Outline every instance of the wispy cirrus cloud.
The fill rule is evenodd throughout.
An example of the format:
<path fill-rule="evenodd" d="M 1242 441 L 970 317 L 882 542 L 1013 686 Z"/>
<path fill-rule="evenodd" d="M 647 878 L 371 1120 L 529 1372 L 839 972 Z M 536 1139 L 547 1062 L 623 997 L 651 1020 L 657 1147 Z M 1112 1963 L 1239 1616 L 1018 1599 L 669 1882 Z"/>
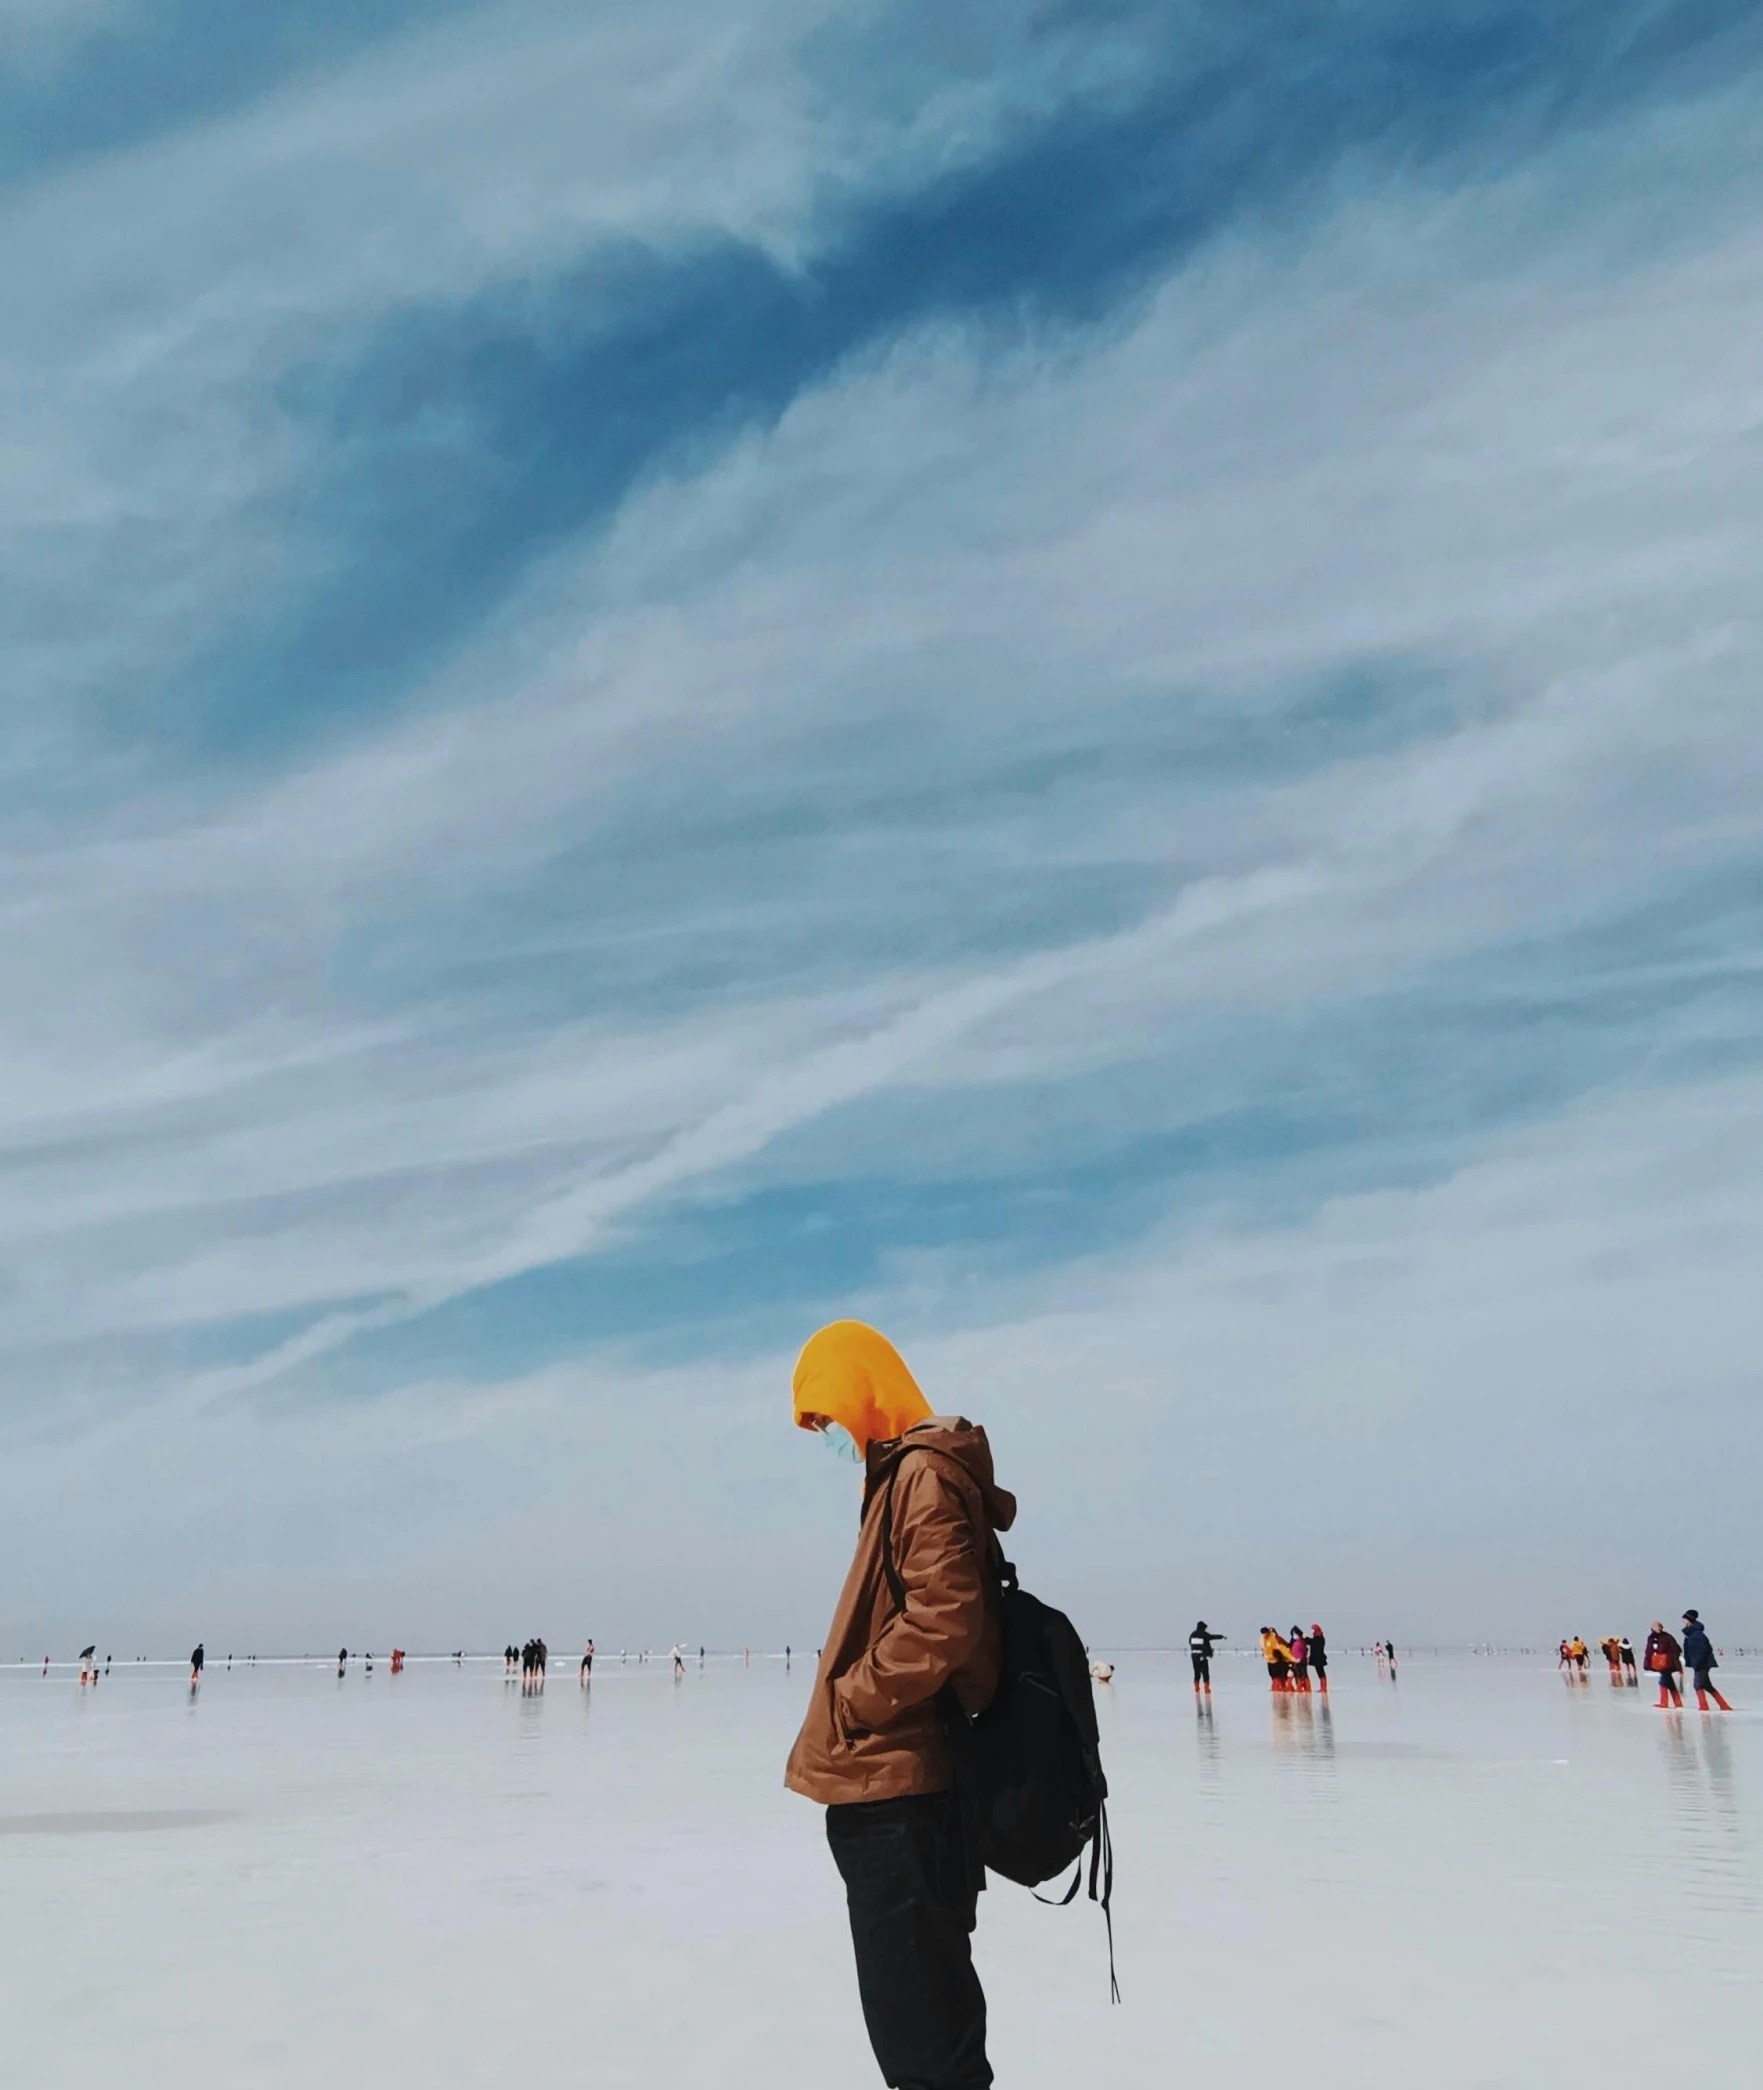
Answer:
<path fill-rule="evenodd" d="M 12 1417 L 42 1471 L 159 1433 L 188 1447 L 307 1429 L 314 1468 L 345 1452 L 361 1402 L 485 1418 L 486 1387 L 577 1383 L 670 1400 L 696 1370 L 746 1388 L 817 1312 L 859 1298 L 954 1365 L 982 1341 L 1027 1381 L 1044 1301 L 1073 1301 L 1057 1369 L 1075 1376 L 1107 1320 L 1171 1428 L 1214 1427 L 1208 1396 L 1144 1366 L 1183 1313 L 1207 1328 L 1206 1382 L 1281 1369 L 1223 1270 L 1276 1259 L 1317 1370 L 1346 1445 L 1376 1347 L 1317 1215 L 1367 1210 L 1422 1263 L 1470 1227 L 1465 1281 L 1413 1324 L 1470 1327 L 1506 1284 L 1505 1220 L 1462 1187 L 1520 1170 L 1544 1234 L 1607 1199 L 1602 1246 L 1559 1275 L 1557 1332 L 1646 1255 L 1649 1310 L 1718 1328 L 1694 1396 L 1724 1417 L 1743 1326 L 1733 1257 L 1657 1256 L 1635 1185 L 1746 1097 L 1756 1055 L 1758 414 L 1747 332 L 1763 279 L 1753 10 L 1483 7 L 1426 31 L 1374 5 L 1250 40 L 1224 11 L 995 19 L 944 40 L 912 13 L 776 8 L 717 26 L 506 7 L 359 27 L 325 67 L 262 59 L 258 85 L 40 167 L 0 208 L 0 250 L 56 287 L 0 335 L 0 418 L 22 467 L 0 527 L 20 553 L 4 623 L 14 704 L 0 752 L 0 1229 Z M 1749 1225 L 1726 1179 L 1678 1200 L 1691 1229 Z M 1373 1310 L 1406 1324 L 1428 1284 L 1397 1260 Z M 1598 1191 L 1579 1143 L 1589 1124 L 1634 1166 Z M 1030 1469 L 1054 1423 L 1027 1402 L 1018 1421 Z M 593 1426 L 640 1454 L 610 1390 Z"/>

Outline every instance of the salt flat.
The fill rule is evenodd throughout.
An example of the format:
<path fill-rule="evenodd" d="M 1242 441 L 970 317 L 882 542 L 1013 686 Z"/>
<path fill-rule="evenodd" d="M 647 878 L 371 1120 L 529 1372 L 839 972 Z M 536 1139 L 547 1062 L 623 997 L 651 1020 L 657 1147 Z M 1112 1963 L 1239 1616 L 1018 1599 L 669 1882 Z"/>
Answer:
<path fill-rule="evenodd" d="M 877 2082 L 858 2018 L 841 1902 L 815 1810 L 780 1789 L 781 1766 L 809 1679 L 802 1663 L 715 1661 L 686 1675 L 603 1660 L 590 1694 L 566 1664 L 541 1697 L 525 1696 L 492 1665 L 415 1664 L 399 1677 L 305 1667 L 214 1668 L 193 1700 L 178 1669 L 123 1670 L 83 1694 L 66 1672 L 0 1671 L 0 1986 L 7 2082 L 25 2086 L 503 2086 L 510 2078 L 612 2085 L 857 2086 Z M 1646 2085 L 1687 2064 L 1755 2079 L 1757 1970 L 1763 1963 L 1763 1672 L 1735 1660 L 1722 1673 L 1737 1716 L 1659 1715 L 1641 1692 L 1565 1686 L 1548 1658 L 1410 1657 L 1395 1686 L 1343 1651 L 1331 1701 L 1271 1701 L 1255 1664 L 1223 1657 L 1211 1719 L 1197 1717 L 1180 1657 L 1124 1653 L 1101 1702 L 1119 1862 L 1116 1921 L 1124 2006 L 1110 2010 L 1100 1920 L 999 1886 L 982 1903 L 980 1946 L 1000 2084 L 1162 2086 L 1191 2076 L 1231 2084 L 1495 2086 Z"/>

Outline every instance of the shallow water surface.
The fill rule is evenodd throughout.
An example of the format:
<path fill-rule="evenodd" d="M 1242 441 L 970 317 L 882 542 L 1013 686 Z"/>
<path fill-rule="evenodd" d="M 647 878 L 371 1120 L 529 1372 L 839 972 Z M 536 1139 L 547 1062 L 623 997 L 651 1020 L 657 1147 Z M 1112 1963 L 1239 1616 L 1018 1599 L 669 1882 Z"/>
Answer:
<path fill-rule="evenodd" d="M 665 1666 L 603 1666 L 591 1694 L 566 1673 L 529 1698 L 494 1665 L 413 1664 L 401 1677 L 291 1665 L 212 1670 L 193 1699 L 180 1670 L 127 1668 L 84 1693 L 64 1672 L 0 1671 L 0 1986 L 8 2080 L 46 2090 L 91 2086 L 504 2085 L 511 2071 L 570 2083 L 834 2090 L 878 2082 L 861 2033 L 839 1893 L 815 1811 L 778 1784 L 809 1676 L 757 1658 L 669 1676 Z M 1735 1717 L 1658 1714 L 1642 1692 L 1566 1686 L 1547 1659 L 1410 1658 L 1393 1686 L 1366 1659 L 1339 1655 L 1332 1698 L 1271 1700 L 1249 1660 L 1222 1658 L 1211 1714 L 1196 1712 L 1181 1657 L 1124 1653 L 1100 1698 L 1114 1802 L 1121 2008 L 1109 2009 L 1101 1921 L 1087 1906 L 1048 1910 L 1008 1885 L 987 1893 L 979 1938 L 1000 2085 L 1162 2085 L 1191 2070 L 1219 2083 L 1390 2086 L 1642 2085 L 1687 2063 L 1755 2080 L 1763 1911 L 1756 1815 L 1763 1791 L 1762 1673 L 1735 1661 L 1722 1672 Z"/>

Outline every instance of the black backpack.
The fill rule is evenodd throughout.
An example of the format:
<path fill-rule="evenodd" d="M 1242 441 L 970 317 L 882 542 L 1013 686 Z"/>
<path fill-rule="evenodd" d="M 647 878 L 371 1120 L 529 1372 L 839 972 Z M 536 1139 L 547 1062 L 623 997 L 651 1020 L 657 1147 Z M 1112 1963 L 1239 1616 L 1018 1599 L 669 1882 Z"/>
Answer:
<path fill-rule="evenodd" d="M 1120 2000 L 1114 1969 L 1111 1905 L 1113 1862 L 1093 1688 L 1084 1644 L 1068 1617 L 1021 1588 L 993 1533 L 990 1544 L 1002 1623 L 999 1686 L 989 1707 L 970 1719 L 946 1685 L 936 1700 L 950 1747 L 973 1886 L 982 1886 L 984 1868 L 1033 1889 L 1076 1867 L 1066 1891 L 1049 1905 L 1068 1906 L 1083 1886 L 1083 1852 L 1089 1851 L 1088 1897 L 1100 1905 L 1108 1928 L 1111 1999 Z M 906 1597 L 892 1545 L 892 1490 L 900 1468 L 897 1460 L 886 1482 L 881 1531 L 883 1568 L 897 1610 L 905 1610 Z M 933 1445 L 911 1447 L 959 1462 Z"/>

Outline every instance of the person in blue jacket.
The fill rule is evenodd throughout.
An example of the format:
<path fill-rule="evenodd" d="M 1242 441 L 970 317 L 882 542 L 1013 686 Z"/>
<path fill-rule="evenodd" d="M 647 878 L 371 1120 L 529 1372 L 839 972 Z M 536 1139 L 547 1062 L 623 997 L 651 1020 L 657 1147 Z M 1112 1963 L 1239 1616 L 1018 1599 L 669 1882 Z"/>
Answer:
<path fill-rule="evenodd" d="M 1717 1665 L 1714 1648 L 1697 1611 L 1691 1608 L 1682 1616 L 1685 1629 L 1682 1645 L 1685 1663 L 1691 1669 L 1699 1710 L 1709 1711 L 1709 1696 L 1722 1710 L 1731 1711 L 1731 1706 L 1712 1681 L 1711 1672 Z"/>

